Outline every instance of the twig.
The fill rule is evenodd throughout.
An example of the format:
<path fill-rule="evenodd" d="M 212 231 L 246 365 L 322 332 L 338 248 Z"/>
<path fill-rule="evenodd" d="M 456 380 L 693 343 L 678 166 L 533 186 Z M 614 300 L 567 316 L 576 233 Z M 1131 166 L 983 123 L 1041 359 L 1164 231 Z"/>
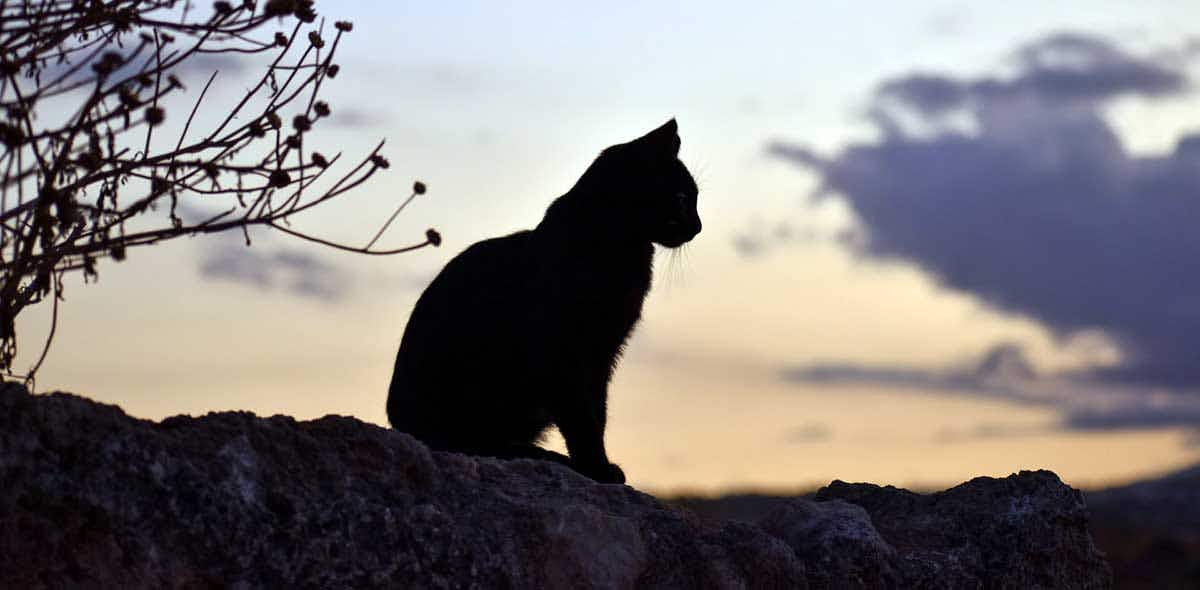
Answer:
<path fill-rule="evenodd" d="M 417 192 L 413 191 L 399 206 L 367 244 L 363 249 L 369 249 L 384 233 L 390 225 L 407 205 L 417 196 Z"/>

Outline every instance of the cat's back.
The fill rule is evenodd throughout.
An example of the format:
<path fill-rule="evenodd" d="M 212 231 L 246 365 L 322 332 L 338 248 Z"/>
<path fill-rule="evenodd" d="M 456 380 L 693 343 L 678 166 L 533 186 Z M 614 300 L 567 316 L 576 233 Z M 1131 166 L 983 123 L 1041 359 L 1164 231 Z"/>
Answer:
<path fill-rule="evenodd" d="M 437 418 L 446 406 L 485 390 L 485 380 L 516 368 L 520 353 L 520 335 L 528 327 L 531 298 L 535 296 L 538 270 L 532 231 L 523 231 L 506 236 L 484 240 L 473 244 L 448 262 L 420 296 L 410 316 L 402 337 L 389 390 L 388 413 L 393 426 L 412 434 L 442 423 Z"/>
<path fill-rule="evenodd" d="M 511 331 L 516 326 L 507 326 L 521 316 L 522 305 L 528 305 L 538 273 L 538 264 L 531 230 L 477 242 L 450 260 L 420 296 L 411 314 L 402 338 L 398 361 L 412 369 L 427 362 L 440 362 L 448 358 L 461 358 L 466 349 L 488 345 L 489 336 Z"/>
<path fill-rule="evenodd" d="M 537 269 L 532 231 L 526 230 L 505 236 L 483 240 L 472 245 L 449 261 L 426 289 L 418 302 L 418 308 L 442 303 L 453 304 L 461 303 L 463 299 L 481 301 L 504 298 L 506 293 L 527 284 Z"/>

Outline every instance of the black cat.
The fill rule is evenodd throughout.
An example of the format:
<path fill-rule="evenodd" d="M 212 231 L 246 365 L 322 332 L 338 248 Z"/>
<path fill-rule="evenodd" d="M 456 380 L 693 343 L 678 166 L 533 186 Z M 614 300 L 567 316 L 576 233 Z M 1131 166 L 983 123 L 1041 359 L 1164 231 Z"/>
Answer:
<path fill-rule="evenodd" d="M 673 249 L 691 240 L 702 228 L 696 209 L 698 187 L 678 156 L 680 143 L 674 119 L 642 137 L 604 150 L 568 193 L 553 201 L 537 228 L 476 243 L 450 261 L 419 298 L 399 346 L 387 402 L 388 419 L 396 429 L 412 434 L 436 449 L 508 458 L 529 457 L 558 461 L 599 482 L 624 483 L 623 471 L 608 459 L 604 445 L 607 387 L 625 343 L 639 319 L 651 281 L 654 243 Z M 556 425 L 564 438 L 571 458 L 535 446 L 551 424 Z"/>

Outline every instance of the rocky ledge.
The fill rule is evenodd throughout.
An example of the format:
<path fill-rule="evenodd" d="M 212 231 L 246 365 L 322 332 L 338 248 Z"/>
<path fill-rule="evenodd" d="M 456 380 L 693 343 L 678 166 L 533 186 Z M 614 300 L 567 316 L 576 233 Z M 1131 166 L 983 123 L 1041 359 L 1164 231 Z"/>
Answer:
<path fill-rule="evenodd" d="M 810 499 L 789 499 L 758 523 L 708 522 L 624 485 L 598 485 L 558 465 L 530 460 L 501 461 L 431 451 L 410 436 L 346 417 L 331 416 L 308 422 L 236 412 L 170 418 L 157 423 L 130 418 L 118 408 L 66 394 L 34 395 L 7 383 L 0 391 L 0 587 L 151 587 L 656 588 L 1104 588 L 1111 586 L 1110 570 L 1090 539 L 1083 496 L 1048 471 L 1024 472 L 1001 479 L 979 478 L 940 493 L 921 495 L 890 487 L 835 482 Z"/>

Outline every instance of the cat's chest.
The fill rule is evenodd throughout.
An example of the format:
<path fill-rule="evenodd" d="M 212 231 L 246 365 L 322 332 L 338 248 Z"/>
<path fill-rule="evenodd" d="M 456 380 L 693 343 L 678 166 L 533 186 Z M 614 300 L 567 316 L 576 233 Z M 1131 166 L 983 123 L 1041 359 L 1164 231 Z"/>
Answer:
<path fill-rule="evenodd" d="M 630 323 L 640 317 L 645 298 L 648 292 L 648 285 L 629 285 L 610 295 L 593 302 L 600 309 L 605 309 L 623 323 Z"/>
<path fill-rule="evenodd" d="M 578 268 L 557 275 L 558 290 L 565 298 L 591 302 L 608 302 L 615 306 L 625 307 L 634 302 L 640 304 L 650 288 L 650 272 L 639 269 L 620 269 L 622 270 Z"/>
<path fill-rule="evenodd" d="M 615 272 L 574 267 L 571 271 L 554 273 L 548 293 L 550 297 L 546 311 L 558 316 L 557 321 L 583 328 L 590 327 L 589 332 L 627 332 L 641 315 L 643 304 L 650 287 L 649 273 L 629 271 Z"/>
<path fill-rule="evenodd" d="M 542 252 L 551 254 L 542 259 L 540 284 L 547 312 L 558 317 L 551 321 L 564 325 L 573 325 L 593 331 L 626 333 L 640 316 L 644 300 L 651 286 L 653 248 L 647 244 L 645 248 L 582 248 L 572 244 L 561 249 L 547 248 Z"/>

